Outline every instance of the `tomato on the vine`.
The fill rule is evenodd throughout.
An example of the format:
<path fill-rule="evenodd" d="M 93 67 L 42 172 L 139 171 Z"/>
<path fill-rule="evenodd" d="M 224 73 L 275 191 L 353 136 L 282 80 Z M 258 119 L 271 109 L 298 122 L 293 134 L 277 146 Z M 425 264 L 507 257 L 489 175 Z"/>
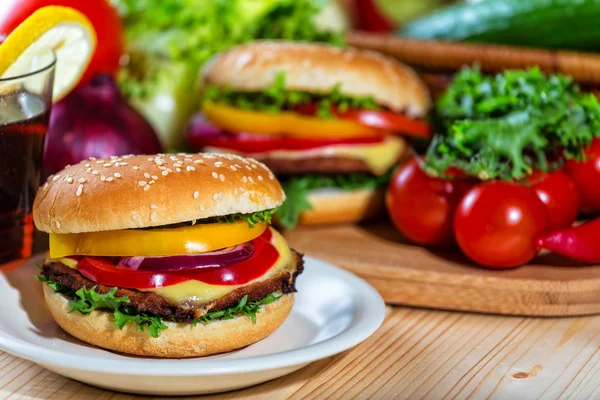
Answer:
<path fill-rule="evenodd" d="M 600 211 L 600 138 L 596 138 L 592 143 L 590 147 L 585 153 L 586 160 L 579 162 L 576 160 L 568 160 L 565 166 L 565 171 L 571 178 L 574 182 L 579 194 L 580 210 L 585 213 L 595 213 Z"/>
<path fill-rule="evenodd" d="M 548 212 L 545 206 L 533 191 L 524 186 L 515 183 L 500 181 L 484 182 L 471 189 L 462 199 L 456 209 L 454 216 L 454 233 L 458 244 L 465 255 L 473 261 L 481 265 L 494 268 L 511 268 L 527 263 L 537 255 L 537 239 L 546 232 L 549 224 Z"/>
<path fill-rule="evenodd" d="M 81 80 L 80 85 L 84 84 L 95 75 L 99 73 L 106 73 L 114 75 L 118 71 L 120 58 L 124 51 L 124 45 L 123 26 L 120 18 L 115 8 L 111 6 L 109 0 L 20 0 L 6 13 L 4 18 L 0 19 L 0 37 L 9 34 L 33 12 L 42 7 L 52 5 L 71 7 L 83 13 L 91 22 L 96 32 L 97 40 L 97 45 L 95 53 L 88 67 Z"/>
<path fill-rule="evenodd" d="M 455 207 L 465 193 L 473 184 L 473 180 L 461 179 L 441 179 L 428 176 L 421 168 L 418 160 L 414 159 L 398 169 L 392 177 L 386 196 L 386 203 L 388 211 L 395 226 L 406 238 L 416 243 L 426 245 L 442 245 L 454 243 L 452 229 L 452 219 Z"/>
<path fill-rule="evenodd" d="M 534 191 L 538 197 L 547 207 L 549 219 L 549 230 L 555 230 L 571 226 L 575 222 L 579 209 L 579 197 L 577 189 L 574 182 L 565 172 L 559 170 L 552 172 L 535 172 L 529 179 L 530 189 Z"/>

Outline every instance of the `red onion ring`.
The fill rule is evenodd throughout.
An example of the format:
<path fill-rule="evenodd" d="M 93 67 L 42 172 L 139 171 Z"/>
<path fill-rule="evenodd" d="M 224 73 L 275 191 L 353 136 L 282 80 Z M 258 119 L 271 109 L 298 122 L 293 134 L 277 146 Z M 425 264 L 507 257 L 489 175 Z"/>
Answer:
<path fill-rule="evenodd" d="M 221 267 L 242 262 L 248 259 L 253 255 L 255 250 L 254 246 L 250 241 L 239 245 L 212 252 L 193 255 L 185 255 L 158 257 L 145 257 L 141 256 L 131 257 L 123 257 L 116 266 L 136 271 L 182 271 L 194 269 Z"/>

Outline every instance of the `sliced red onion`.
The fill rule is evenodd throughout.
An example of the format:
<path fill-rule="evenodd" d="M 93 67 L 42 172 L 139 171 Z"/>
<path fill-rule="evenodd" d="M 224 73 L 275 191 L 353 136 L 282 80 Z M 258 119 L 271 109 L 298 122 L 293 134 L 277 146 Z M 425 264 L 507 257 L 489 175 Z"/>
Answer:
<path fill-rule="evenodd" d="M 127 268 L 132 270 L 147 271 L 179 271 L 202 268 L 221 267 L 241 262 L 246 260 L 252 256 L 254 252 L 254 246 L 250 241 L 239 245 L 212 252 L 205 253 L 194 255 L 188 255 L 157 257 L 145 257 L 141 256 L 131 257 L 124 257 L 118 262 L 118 267 Z"/>

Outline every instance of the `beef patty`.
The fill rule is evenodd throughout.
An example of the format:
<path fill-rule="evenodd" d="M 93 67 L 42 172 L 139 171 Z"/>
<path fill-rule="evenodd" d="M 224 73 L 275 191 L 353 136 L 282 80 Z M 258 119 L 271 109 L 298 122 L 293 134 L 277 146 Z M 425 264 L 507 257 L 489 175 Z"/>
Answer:
<path fill-rule="evenodd" d="M 133 289 L 118 288 L 115 294 L 116 297 L 129 297 L 130 301 L 127 305 L 142 313 L 148 313 L 172 321 L 190 323 L 209 312 L 222 310 L 237 305 L 242 298 L 247 295 L 249 301 L 256 301 L 261 300 L 270 294 L 279 291 L 285 294 L 296 292 L 295 285 L 296 278 L 303 270 L 303 255 L 293 250 L 295 266 L 291 272 L 284 272 L 263 281 L 243 286 L 218 299 L 200 304 L 179 304 L 165 298 L 153 292 L 144 292 Z M 103 294 L 108 293 L 113 287 L 98 284 L 85 277 L 78 271 L 58 262 L 54 262 L 43 266 L 43 273 L 48 279 L 59 283 L 75 291 L 84 287 L 88 290 L 95 286 L 97 292 Z"/>

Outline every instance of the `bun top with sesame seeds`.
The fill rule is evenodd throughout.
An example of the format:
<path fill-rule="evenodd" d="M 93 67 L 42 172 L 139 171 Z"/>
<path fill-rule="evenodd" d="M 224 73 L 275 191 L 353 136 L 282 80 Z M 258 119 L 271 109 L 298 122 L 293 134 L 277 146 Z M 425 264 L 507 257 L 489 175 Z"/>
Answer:
<path fill-rule="evenodd" d="M 323 44 L 279 41 L 256 41 L 248 44 L 241 45 L 213 57 L 205 66 L 203 73 L 203 83 L 247 92 L 264 90 L 273 84 L 276 77 L 281 71 L 285 71 L 286 85 L 289 89 L 318 93 L 330 93 L 338 84 L 341 92 L 346 95 L 355 97 L 370 96 L 379 104 L 397 112 L 405 112 L 412 117 L 423 117 L 431 106 L 431 100 L 425 85 L 411 68 L 391 58 L 375 52 L 350 48 L 341 48 Z"/>
<path fill-rule="evenodd" d="M 255 160 L 227 154 L 181 154 L 167 154 L 111 157 L 107 159 L 90 159 L 68 167 L 50 177 L 41 187 L 34 201 L 33 216 L 36 227 L 41 231 L 59 233 L 75 233 L 140 228 L 167 225 L 225 215 L 240 213 L 246 214 L 278 207 L 284 202 L 285 196 L 280 184 L 271 171 L 263 164 Z"/>

